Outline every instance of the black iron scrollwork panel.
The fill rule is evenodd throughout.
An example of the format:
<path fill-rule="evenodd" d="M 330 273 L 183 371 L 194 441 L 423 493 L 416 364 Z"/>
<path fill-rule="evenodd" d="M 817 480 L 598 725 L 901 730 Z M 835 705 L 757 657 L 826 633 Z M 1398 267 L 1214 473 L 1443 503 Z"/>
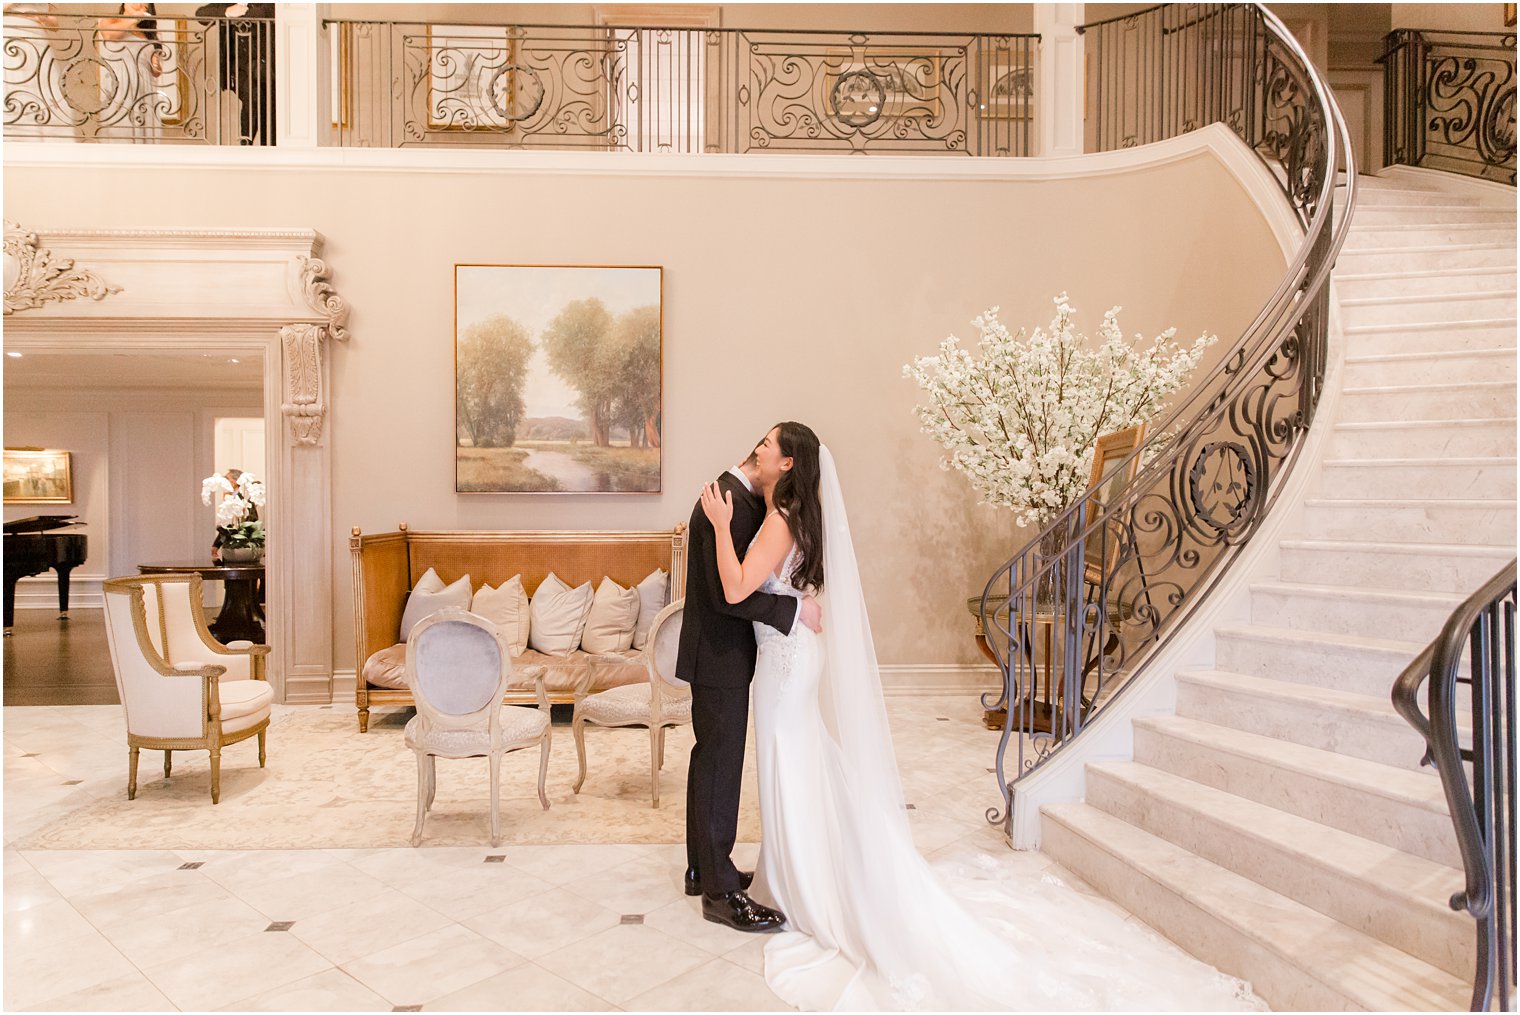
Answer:
<path fill-rule="evenodd" d="M 1383 57 L 1385 85 L 1385 162 L 1420 166 L 1516 184 L 1516 38 L 1513 33 L 1431 32 L 1401 29 L 1387 35 Z"/>

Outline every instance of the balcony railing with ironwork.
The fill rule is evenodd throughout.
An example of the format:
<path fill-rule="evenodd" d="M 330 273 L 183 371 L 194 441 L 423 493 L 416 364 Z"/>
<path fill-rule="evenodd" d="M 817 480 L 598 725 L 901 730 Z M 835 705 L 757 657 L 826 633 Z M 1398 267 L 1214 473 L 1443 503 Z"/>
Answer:
<path fill-rule="evenodd" d="M 275 27 L 273 18 L 96 16 L 7 10 L 4 16 L 3 52 L 5 93 L 0 113 L 6 139 L 153 144 L 269 145 L 275 142 L 274 49 Z"/>
<path fill-rule="evenodd" d="M 1399 29 L 1385 37 L 1385 52 L 1379 59 L 1384 69 L 1385 107 L 1385 164 L 1431 168 L 1516 185 L 1516 37 L 1515 33 L 1441 32 Z"/>
<path fill-rule="evenodd" d="M 1335 226 L 1332 211 L 1338 174 L 1345 173 L 1348 208 L 1354 200 L 1355 176 L 1348 136 L 1331 94 L 1296 41 L 1273 14 L 1258 4 L 1172 4 L 1084 26 L 1090 146 L 1106 150 L 1159 140 L 1218 121 L 1231 127 L 1274 174 L 1303 231 L 1303 240 L 1272 295 L 1215 370 L 1149 428 L 1149 439 L 1134 454 L 1145 464 L 1121 491 L 1108 483 L 1084 495 L 993 574 L 982 599 L 983 629 L 1002 670 L 1003 688 L 994 709 L 1006 704 L 1007 716 L 996 759 L 1004 807 L 987 812 L 990 822 L 1011 821 L 1018 781 L 1070 743 L 1132 684 L 1142 665 L 1179 630 L 1182 620 L 1206 597 L 1263 520 L 1295 461 L 1318 405 L 1326 363 L 1329 275 L 1351 216 Z M 1038 647 L 1044 647 L 1049 661 L 1036 668 Z"/>
<path fill-rule="evenodd" d="M 924 33 L 860 33 L 765 30 L 543 25 L 474 25 L 334 20 L 327 22 L 338 70 L 332 118 L 337 145 L 376 147 L 478 147 L 649 152 L 750 152 L 1026 155 L 1032 152 L 1037 36 Z"/>

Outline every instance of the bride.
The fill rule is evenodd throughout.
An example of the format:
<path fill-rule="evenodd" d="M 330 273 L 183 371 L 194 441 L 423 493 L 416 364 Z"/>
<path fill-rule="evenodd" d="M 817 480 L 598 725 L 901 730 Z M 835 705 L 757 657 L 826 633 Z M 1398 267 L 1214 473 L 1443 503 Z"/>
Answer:
<path fill-rule="evenodd" d="M 785 421 L 771 430 L 756 452 L 763 469 L 780 476 L 768 498 L 766 518 L 741 564 L 728 529 L 733 506 L 711 485 L 703 490 L 702 505 L 716 532 L 718 564 L 726 600 L 737 603 L 758 589 L 777 594 L 821 596 L 825 621 L 822 635 L 798 625 L 789 636 L 757 623 L 758 656 L 752 694 L 763 840 L 751 895 L 787 914 L 786 930 L 767 944 L 764 975 L 776 996 L 804 1010 L 1256 1008 L 1242 984 L 1215 973 L 1208 991 L 1196 989 L 1205 966 L 1158 943 L 1050 878 L 997 881 L 985 871 L 932 868 L 912 843 L 844 501 L 832 456 L 806 425 Z M 1136 955 L 1137 940 L 1159 957 Z M 1080 912 L 1080 930 L 1066 930 Z"/>

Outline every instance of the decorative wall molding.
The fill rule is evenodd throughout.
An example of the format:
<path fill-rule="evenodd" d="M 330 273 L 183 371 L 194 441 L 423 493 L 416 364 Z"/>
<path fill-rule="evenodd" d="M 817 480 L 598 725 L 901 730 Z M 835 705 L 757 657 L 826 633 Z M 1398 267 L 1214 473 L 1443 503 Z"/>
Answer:
<path fill-rule="evenodd" d="M 37 308 L 52 303 L 78 299 L 102 300 L 109 295 L 122 292 L 122 287 L 108 284 L 92 270 L 77 267 L 73 259 L 56 257 L 51 250 L 41 245 L 37 233 L 25 230 L 7 219 L 4 224 L 4 254 L 11 263 L 6 265 L 6 275 L 10 277 L 13 263 L 15 272 L 14 278 L 7 277 L 4 295 L 3 314 L 8 316 L 17 311 Z"/>
<path fill-rule="evenodd" d="M 269 537 L 265 561 L 268 592 L 266 639 L 272 649 L 269 672 L 279 701 L 329 702 L 332 677 L 332 502 L 330 448 L 324 433 L 328 404 L 328 338 L 346 338 L 349 305 L 331 286 L 328 267 L 320 258 L 324 239 L 312 229 L 206 229 L 36 229 L 37 247 L 63 249 L 85 258 L 119 288 L 105 305 L 89 298 L 60 301 L 6 318 L 6 349 L 46 352 L 214 351 L 228 355 L 259 354 L 264 365 L 262 405 L 268 439 L 266 477 L 269 505 L 261 512 Z"/>
<path fill-rule="evenodd" d="M 328 336 L 341 341 L 346 341 L 349 335 L 346 325 L 350 309 L 348 302 L 337 294 L 329 280 L 329 270 L 324 261 L 316 257 L 302 257 L 298 260 L 301 266 L 302 287 L 308 302 L 314 310 L 328 318 Z"/>

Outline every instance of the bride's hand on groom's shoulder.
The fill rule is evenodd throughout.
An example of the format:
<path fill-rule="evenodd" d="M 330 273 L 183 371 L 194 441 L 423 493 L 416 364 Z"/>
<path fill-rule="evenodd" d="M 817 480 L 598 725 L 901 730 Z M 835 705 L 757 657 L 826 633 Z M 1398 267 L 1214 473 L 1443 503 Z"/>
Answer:
<path fill-rule="evenodd" d="M 732 494 L 722 491 L 718 483 L 714 482 L 704 486 L 701 495 L 701 505 L 706 516 L 716 529 L 727 529 L 733 516 Z"/>

